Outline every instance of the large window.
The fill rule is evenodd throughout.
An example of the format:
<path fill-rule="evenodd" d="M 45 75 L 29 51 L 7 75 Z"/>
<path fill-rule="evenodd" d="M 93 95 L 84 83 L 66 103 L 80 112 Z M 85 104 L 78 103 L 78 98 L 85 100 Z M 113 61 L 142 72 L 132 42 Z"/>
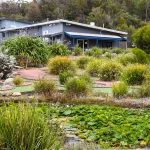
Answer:
<path fill-rule="evenodd" d="M 77 43 L 79 46 L 80 47 L 84 50 L 88 49 L 88 40 L 80 39 L 79 40 L 78 38 Z"/>
<path fill-rule="evenodd" d="M 108 41 L 102 41 L 102 48 L 112 48 L 112 42 Z"/>

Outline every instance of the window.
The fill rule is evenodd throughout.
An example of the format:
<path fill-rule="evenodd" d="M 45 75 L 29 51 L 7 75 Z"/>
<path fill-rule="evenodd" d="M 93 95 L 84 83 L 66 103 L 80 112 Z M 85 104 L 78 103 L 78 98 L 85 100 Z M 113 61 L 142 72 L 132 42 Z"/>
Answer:
<path fill-rule="evenodd" d="M 112 48 L 112 42 L 108 41 L 102 41 L 102 48 Z"/>
<path fill-rule="evenodd" d="M 44 32 L 43 30 L 43 35 L 48 35 L 49 33 L 48 29 L 47 31 L 46 29 Z"/>
<path fill-rule="evenodd" d="M 88 49 L 88 40 L 80 39 L 79 40 L 78 38 L 77 43 L 79 46 L 80 47 L 84 50 Z"/>
<path fill-rule="evenodd" d="M 5 33 L 3 31 L 2 36 L 4 39 L 5 37 Z"/>

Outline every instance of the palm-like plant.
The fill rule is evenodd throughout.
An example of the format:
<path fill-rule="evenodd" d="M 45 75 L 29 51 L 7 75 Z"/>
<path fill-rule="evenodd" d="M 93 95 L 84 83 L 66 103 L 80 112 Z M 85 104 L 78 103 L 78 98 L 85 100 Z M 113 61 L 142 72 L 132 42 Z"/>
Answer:
<path fill-rule="evenodd" d="M 47 44 L 40 39 L 39 38 L 35 38 L 22 36 L 23 37 L 20 37 L 12 39 L 12 38 L 5 41 L 3 45 L 3 49 L 5 50 L 7 49 L 9 55 L 13 55 L 17 57 L 23 57 L 25 60 L 26 68 L 28 65 L 29 60 L 31 62 L 33 62 L 39 64 L 43 64 L 47 63 L 47 62 L 49 58 L 49 53 L 47 48 Z"/>

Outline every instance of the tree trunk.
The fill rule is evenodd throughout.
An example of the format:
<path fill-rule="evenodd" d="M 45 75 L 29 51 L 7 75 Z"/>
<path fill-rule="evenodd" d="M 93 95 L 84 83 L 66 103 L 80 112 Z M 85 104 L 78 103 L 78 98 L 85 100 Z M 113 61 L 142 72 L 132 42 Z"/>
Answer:
<path fill-rule="evenodd" d="M 147 23 L 148 19 L 148 12 L 149 6 L 149 2 L 147 0 L 146 5 L 146 13 L 145 20 Z"/>
<path fill-rule="evenodd" d="M 27 57 L 25 63 L 25 67 L 27 70 L 29 60 Z"/>

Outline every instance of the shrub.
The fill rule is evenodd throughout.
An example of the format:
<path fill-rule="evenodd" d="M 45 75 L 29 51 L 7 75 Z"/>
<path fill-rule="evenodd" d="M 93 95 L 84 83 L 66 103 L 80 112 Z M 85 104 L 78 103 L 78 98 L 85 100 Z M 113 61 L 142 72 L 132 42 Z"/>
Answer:
<path fill-rule="evenodd" d="M 56 88 L 55 83 L 52 81 L 51 81 L 44 79 L 40 79 L 40 80 L 34 83 L 34 88 L 35 92 L 38 92 L 36 93 L 41 94 L 45 96 L 45 97 L 49 97 L 53 96 L 54 92 L 55 94 Z"/>
<path fill-rule="evenodd" d="M 85 69 L 87 65 L 90 61 L 92 61 L 93 58 L 91 57 L 84 56 L 80 57 L 77 61 L 77 65 L 78 65 L 80 69 Z"/>
<path fill-rule="evenodd" d="M 119 98 L 124 97 L 128 92 L 128 87 L 126 83 L 122 82 L 118 83 L 113 84 L 112 88 L 113 94 L 114 97 Z"/>
<path fill-rule="evenodd" d="M 51 44 L 48 48 L 48 49 L 50 52 L 52 56 L 58 56 L 56 55 L 65 56 L 69 54 L 69 51 L 66 45 L 62 44 L 55 43 Z"/>
<path fill-rule="evenodd" d="M 128 83 L 130 85 L 141 85 L 144 80 L 144 76 L 147 72 L 147 66 L 143 65 L 139 65 L 138 64 L 134 65 L 131 65 L 127 66 L 125 70 L 124 70 L 122 75 L 122 79 Z"/>
<path fill-rule="evenodd" d="M 118 54 L 122 54 L 125 50 L 124 50 L 120 48 L 116 48 L 114 49 L 110 52 Z"/>
<path fill-rule="evenodd" d="M 102 53 L 103 52 L 99 49 L 101 48 L 95 47 L 93 47 L 93 48 L 87 51 L 86 52 L 85 54 L 89 56 L 92 56 L 97 58 L 101 57 Z"/>
<path fill-rule="evenodd" d="M 99 75 L 101 80 L 107 81 L 111 81 L 118 80 L 120 76 L 122 71 L 122 67 L 121 64 L 113 61 L 107 61 L 109 62 L 104 62 L 101 66 L 100 74 Z"/>
<path fill-rule="evenodd" d="M 93 61 L 92 61 L 87 64 L 86 71 L 90 76 L 97 77 L 99 76 L 101 64 L 101 61 L 97 60 Z"/>
<path fill-rule="evenodd" d="M 64 73 L 60 73 L 59 76 L 59 81 L 61 84 L 65 84 L 67 80 L 71 77 L 73 77 L 73 74 L 69 72 L 62 72 Z"/>
<path fill-rule="evenodd" d="M 0 79 L 6 79 L 10 77 L 11 75 L 16 62 L 15 58 L 12 56 L 8 56 L 8 55 L 4 53 L 0 53 Z"/>
<path fill-rule="evenodd" d="M 110 50 L 111 49 L 105 48 L 102 49 L 102 54 L 107 53 L 108 52 L 109 54 Z"/>
<path fill-rule="evenodd" d="M 101 56 L 109 58 L 110 60 L 112 58 L 112 54 L 109 52 L 107 52 L 105 53 Z"/>
<path fill-rule="evenodd" d="M 15 38 L 13 38 L 9 39 L 4 42 L 3 47 L 4 50 L 7 49 L 9 55 L 12 55 L 17 57 L 20 56 L 24 58 L 26 63 L 25 66 L 27 67 L 29 62 L 38 64 L 43 64 L 47 63 L 48 60 L 50 56 L 50 54 L 47 48 L 47 44 L 40 39 L 39 38 L 35 38 L 23 36 Z"/>
<path fill-rule="evenodd" d="M 140 97 L 150 97 L 150 73 L 149 72 L 145 74 L 144 79 L 144 80 L 141 87 L 137 90 L 137 95 Z"/>
<path fill-rule="evenodd" d="M 150 72 L 147 72 L 144 76 L 144 82 L 150 82 Z"/>
<path fill-rule="evenodd" d="M 60 73 L 64 72 L 68 72 L 75 73 L 76 67 L 72 60 L 66 57 L 57 56 L 57 57 L 50 59 L 49 63 L 48 64 L 48 68 L 50 72 L 50 73 L 58 75 Z"/>
<path fill-rule="evenodd" d="M 21 77 L 17 76 L 19 77 L 15 77 L 13 80 L 13 83 L 17 86 L 19 86 L 23 84 L 24 82 L 24 81 Z"/>
<path fill-rule="evenodd" d="M 134 48 L 129 48 L 125 50 L 124 49 L 123 54 L 125 54 L 132 53 L 132 49 Z"/>
<path fill-rule="evenodd" d="M 63 143 L 62 140 L 62 132 L 58 124 L 52 124 L 52 122 L 46 118 L 49 116 L 47 116 L 43 113 L 38 111 L 34 106 L 22 104 L 14 105 L 16 104 L 12 104 L 8 106 L 3 105 L 0 109 L 0 149 L 23 150 L 31 150 L 35 149 L 37 150 L 52 149 L 59 150 Z"/>
<path fill-rule="evenodd" d="M 141 87 L 137 90 L 137 94 L 138 96 L 143 98 L 144 97 L 150 97 L 150 82 L 144 82 Z"/>
<path fill-rule="evenodd" d="M 135 55 L 132 53 L 128 53 L 126 54 L 121 54 L 116 57 L 115 60 L 122 64 L 122 65 L 127 66 L 128 64 L 137 63 Z"/>
<path fill-rule="evenodd" d="M 90 83 L 88 82 L 87 81 L 87 80 L 82 77 L 75 77 L 71 78 L 68 78 L 70 79 L 66 82 L 65 86 L 66 88 L 66 92 L 70 94 L 71 96 L 82 97 L 80 96 L 85 96 L 90 92 L 91 92 L 92 87 Z"/>
<path fill-rule="evenodd" d="M 135 56 L 136 58 L 136 62 L 140 64 L 148 64 L 149 62 L 148 55 L 146 54 L 147 53 L 142 50 L 137 48 L 134 48 L 132 51 L 132 52 Z"/>
<path fill-rule="evenodd" d="M 24 57 L 19 56 L 16 58 L 17 64 L 18 65 L 22 67 L 25 67 L 25 61 Z"/>
<path fill-rule="evenodd" d="M 80 75 L 79 78 L 84 80 L 88 83 L 92 85 L 92 81 L 90 76 L 86 74 L 82 74 L 84 75 Z"/>
<path fill-rule="evenodd" d="M 75 56 L 78 56 L 83 54 L 83 49 L 78 46 L 80 45 L 76 45 L 74 49 L 74 51 L 73 51 Z"/>

